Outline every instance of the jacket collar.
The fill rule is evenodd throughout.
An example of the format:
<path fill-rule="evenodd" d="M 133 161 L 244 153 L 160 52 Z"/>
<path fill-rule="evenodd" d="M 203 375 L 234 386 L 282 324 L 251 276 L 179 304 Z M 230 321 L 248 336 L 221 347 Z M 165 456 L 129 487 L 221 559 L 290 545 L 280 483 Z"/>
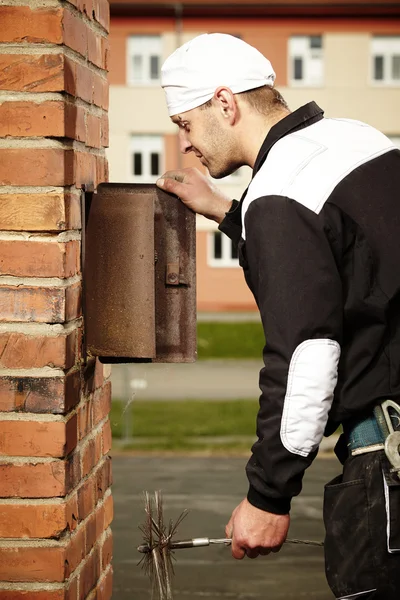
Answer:
<path fill-rule="evenodd" d="M 272 127 L 268 133 L 262 145 L 258 154 L 254 165 L 252 178 L 259 171 L 273 145 L 279 140 L 290 133 L 298 131 L 319 121 L 323 118 L 324 111 L 313 101 L 298 109 L 281 120 Z"/>

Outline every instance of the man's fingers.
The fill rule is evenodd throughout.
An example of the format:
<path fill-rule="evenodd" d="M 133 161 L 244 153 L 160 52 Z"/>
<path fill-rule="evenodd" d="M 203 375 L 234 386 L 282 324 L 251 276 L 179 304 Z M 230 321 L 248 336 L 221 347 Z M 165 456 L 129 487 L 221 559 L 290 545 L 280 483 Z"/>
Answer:
<path fill-rule="evenodd" d="M 171 178 L 164 177 L 156 180 L 156 185 L 165 191 L 173 194 L 179 197 L 184 194 L 182 192 L 185 188 L 184 184 L 176 180 Z"/>
<path fill-rule="evenodd" d="M 247 549 L 246 552 L 246 556 L 251 559 L 253 559 L 257 558 L 260 553 L 258 549 Z"/>
<path fill-rule="evenodd" d="M 246 554 L 246 553 L 245 549 L 241 547 L 233 540 L 231 550 L 232 557 L 238 560 L 242 560 Z"/>

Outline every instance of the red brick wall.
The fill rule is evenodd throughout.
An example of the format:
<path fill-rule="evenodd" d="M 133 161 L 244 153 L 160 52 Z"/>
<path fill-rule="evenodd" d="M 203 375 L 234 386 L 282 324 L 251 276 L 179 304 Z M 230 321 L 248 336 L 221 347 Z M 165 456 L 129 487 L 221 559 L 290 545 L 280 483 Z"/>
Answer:
<path fill-rule="evenodd" d="M 81 236 L 80 189 L 83 184 L 96 184 L 108 178 L 105 148 L 108 144 L 108 84 L 107 80 L 109 9 L 107 0 L 46 1 L 16 5 L 0 5 L 0 600 L 109 600 L 112 592 L 112 538 L 110 528 L 112 513 L 109 412 L 111 395 L 109 373 L 93 360 L 85 362 L 82 352 L 83 321 L 81 309 Z"/>

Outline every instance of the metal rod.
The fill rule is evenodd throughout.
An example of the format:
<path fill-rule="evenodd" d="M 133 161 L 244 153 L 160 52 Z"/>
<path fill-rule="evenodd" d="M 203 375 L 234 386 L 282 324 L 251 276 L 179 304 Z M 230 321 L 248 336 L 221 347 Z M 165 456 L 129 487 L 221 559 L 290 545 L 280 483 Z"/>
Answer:
<path fill-rule="evenodd" d="M 217 539 L 213 538 L 194 538 L 192 539 L 174 541 L 168 544 L 168 548 L 172 550 L 208 546 L 214 544 L 223 544 L 227 546 L 231 545 L 232 540 L 229 538 L 221 538 Z M 324 547 L 324 542 L 310 540 L 291 539 L 287 538 L 284 543 L 294 544 L 311 545 L 311 546 Z M 152 551 L 152 548 L 147 544 L 142 544 L 137 548 L 140 553 L 147 553 Z"/>

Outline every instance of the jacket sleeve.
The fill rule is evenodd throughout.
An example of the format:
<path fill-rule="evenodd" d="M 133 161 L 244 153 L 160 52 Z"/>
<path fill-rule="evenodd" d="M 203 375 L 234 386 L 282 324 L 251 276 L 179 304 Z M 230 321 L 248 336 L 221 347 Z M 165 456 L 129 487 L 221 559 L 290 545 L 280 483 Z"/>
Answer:
<path fill-rule="evenodd" d="M 225 212 L 225 217 L 218 227 L 220 231 L 227 235 L 234 243 L 237 246 L 241 237 L 242 230 L 241 211 L 241 206 L 238 200 L 233 200 L 230 210 L 226 214 Z"/>
<path fill-rule="evenodd" d="M 342 289 L 340 276 L 324 225 L 324 218 L 294 201 L 285 197 L 268 196 L 251 201 L 244 219 L 246 240 L 244 246 L 246 266 L 261 315 L 266 341 L 263 353 L 264 366 L 260 374 L 260 407 L 257 419 L 257 437 L 246 470 L 250 485 L 248 495 L 249 502 L 258 508 L 278 514 L 286 514 L 290 509 L 291 498 L 300 492 L 304 472 L 315 457 L 326 425 L 336 383 L 342 331 Z"/>

